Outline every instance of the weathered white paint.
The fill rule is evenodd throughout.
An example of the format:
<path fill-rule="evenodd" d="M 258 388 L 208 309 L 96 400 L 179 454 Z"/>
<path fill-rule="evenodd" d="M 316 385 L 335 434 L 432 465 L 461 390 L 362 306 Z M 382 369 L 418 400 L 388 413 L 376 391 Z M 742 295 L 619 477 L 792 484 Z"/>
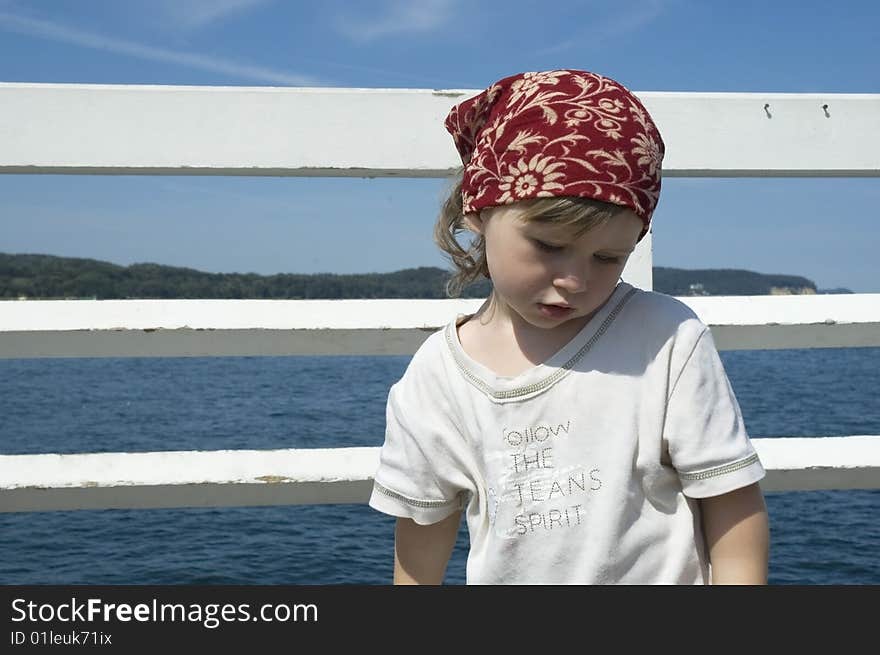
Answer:
<path fill-rule="evenodd" d="M 0 332 L 36 331 L 193 329 L 197 330 L 256 329 L 408 329 L 435 328 L 444 324 L 457 313 L 473 311 L 481 305 L 481 300 L 436 300 L 404 299 L 356 300 L 88 300 L 43 301 L 37 300 L 0 302 Z M 756 325 L 861 324 L 880 323 L 880 294 L 830 294 L 802 296 L 740 296 L 682 297 L 676 298 L 691 308 L 709 325 Z"/>
<path fill-rule="evenodd" d="M 182 356 L 325 354 L 411 354 L 429 334 L 457 314 L 474 312 L 481 300 L 398 300 L 206 300 L 0 301 L 0 358 L 68 356 Z M 713 330 L 719 349 L 740 349 L 880 346 L 880 294 L 844 294 L 838 295 L 778 296 L 681 297 Z"/>
<path fill-rule="evenodd" d="M 840 489 L 880 489 L 880 436 L 874 435 L 817 438 L 813 437 L 757 438 L 752 441 L 768 473 L 766 480 L 762 482 L 762 488 L 769 491 Z"/>
<path fill-rule="evenodd" d="M 378 447 L 354 448 L 220 451 L 204 452 L 182 451 L 139 453 L 0 455 L 0 512 L 81 509 L 202 507 L 346 503 L 365 503 L 369 496 L 373 474 L 378 466 Z M 757 438 L 753 441 L 768 474 L 762 484 L 765 491 L 829 489 L 880 489 L 880 435 L 818 438 Z"/>
<path fill-rule="evenodd" d="M 867 294 L 778 295 L 682 297 L 678 298 L 692 309 L 710 325 L 783 325 L 880 323 L 880 294 Z"/>
<path fill-rule="evenodd" d="M 442 123 L 449 107 L 479 90 L 380 89 L 97 85 L 0 83 L 0 173 L 48 173 L 380 176 L 443 177 L 461 164 Z M 660 127 L 668 147 L 664 170 L 666 176 L 880 175 L 880 94 L 683 93 L 638 92 Z"/>
<path fill-rule="evenodd" d="M 340 448 L 266 451 L 241 450 L 202 452 L 181 451 L 134 453 L 7 455 L 0 457 L 0 511 L 26 511 L 48 509 L 195 507 L 340 503 L 362 502 L 371 487 L 372 474 L 378 463 L 378 448 Z"/>
<path fill-rule="evenodd" d="M 710 327 L 720 350 L 748 349 L 859 347 L 880 347 L 880 294 L 832 294 L 826 295 L 696 297 L 679 298 L 694 310 Z"/>
<path fill-rule="evenodd" d="M 473 311 L 481 305 L 482 300 L 424 300 L 402 299 L 372 300 L 355 299 L 351 300 L 130 300 L 12 301 L 0 302 L 0 332 L 22 331 L 123 330 L 170 330 L 184 328 L 196 330 L 259 329 L 281 330 L 310 329 L 381 329 L 431 328 L 443 324 L 457 313 Z"/>

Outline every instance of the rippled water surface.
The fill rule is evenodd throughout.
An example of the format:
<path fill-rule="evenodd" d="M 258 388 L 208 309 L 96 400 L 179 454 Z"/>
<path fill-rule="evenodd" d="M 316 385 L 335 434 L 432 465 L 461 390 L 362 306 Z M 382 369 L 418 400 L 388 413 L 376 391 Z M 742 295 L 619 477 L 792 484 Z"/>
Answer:
<path fill-rule="evenodd" d="M 6 454 L 359 446 L 382 445 L 385 395 L 407 366 L 409 357 L 291 357 L 283 358 L 82 359 L 0 360 L 0 452 Z M 168 510 L 118 510 L 0 514 L 0 583 L 11 584 L 286 584 L 387 583 L 392 573 L 393 519 L 362 505 Z M 880 348 L 723 352 L 722 356 L 752 437 L 880 434 Z M 771 523 L 771 582 L 785 584 L 880 584 L 880 491 L 818 491 L 767 494 Z M 463 583 L 467 535 L 463 528 L 446 576 L 449 583 Z"/>

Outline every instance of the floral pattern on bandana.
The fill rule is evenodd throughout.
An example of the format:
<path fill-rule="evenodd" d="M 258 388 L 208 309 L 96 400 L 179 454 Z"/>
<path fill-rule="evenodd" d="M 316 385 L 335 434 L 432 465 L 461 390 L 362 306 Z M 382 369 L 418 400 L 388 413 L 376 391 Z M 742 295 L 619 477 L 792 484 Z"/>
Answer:
<path fill-rule="evenodd" d="M 662 161 L 666 149 L 658 130 L 641 102 L 627 89 L 613 80 L 590 72 L 573 70 L 522 73 L 500 80 L 480 94 L 453 107 L 445 122 L 465 166 L 462 189 L 464 213 L 533 198 L 560 196 L 586 197 L 627 207 L 642 219 L 644 227 L 640 240 L 646 233 L 660 194 Z"/>

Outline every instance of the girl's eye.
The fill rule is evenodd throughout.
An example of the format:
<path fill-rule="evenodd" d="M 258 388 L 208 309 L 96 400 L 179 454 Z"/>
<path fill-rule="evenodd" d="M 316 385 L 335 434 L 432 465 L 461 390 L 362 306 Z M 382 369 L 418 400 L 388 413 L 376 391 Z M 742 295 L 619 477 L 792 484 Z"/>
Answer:
<path fill-rule="evenodd" d="M 544 242 L 536 239 L 533 239 L 534 244 L 541 250 L 548 252 L 557 252 L 563 249 L 563 247 L 550 244 Z"/>
<path fill-rule="evenodd" d="M 619 263 L 620 259 L 617 257 L 605 257 L 598 255 L 594 255 L 598 260 L 603 263 L 614 264 Z"/>

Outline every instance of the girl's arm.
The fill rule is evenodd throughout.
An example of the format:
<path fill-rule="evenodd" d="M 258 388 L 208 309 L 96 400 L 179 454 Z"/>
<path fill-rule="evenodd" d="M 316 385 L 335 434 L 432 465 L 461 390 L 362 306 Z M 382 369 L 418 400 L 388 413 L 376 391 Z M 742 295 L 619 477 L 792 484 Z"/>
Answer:
<path fill-rule="evenodd" d="M 448 517 L 432 525 L 420 525 L 408 518 L 397 518 L 395 533 L 394 571 L 393 578 L 394 584 L 427 584 L 438 585 L 442 583 L 447 565 L 457 538 L 462 511 L 457 511 Z"/>
<path fill-rule="evenodd" d="M 704 534 L 710 557 L 712 584 L 766 584 L 769 553 L 769 525 L 767 511 L 759 484 L 756 483 L 716 497 L 705 498 L 700 501 Z"/>

